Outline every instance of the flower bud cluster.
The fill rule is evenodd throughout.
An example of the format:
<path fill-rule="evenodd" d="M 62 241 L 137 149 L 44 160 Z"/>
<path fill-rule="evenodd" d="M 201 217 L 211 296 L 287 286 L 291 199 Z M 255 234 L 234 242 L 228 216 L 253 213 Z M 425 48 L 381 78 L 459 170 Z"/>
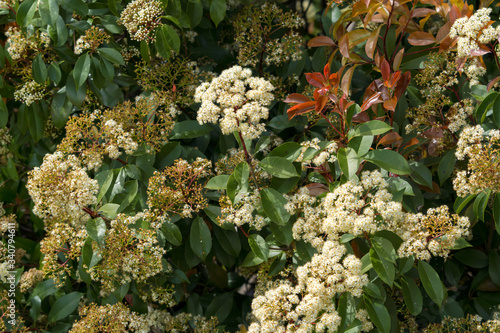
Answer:
<path fill-rule="evenodd" d="M 82 54 L 86 50 L 94 51 L 102 44 L 109 42 L 110 37 L 103 29 L 96 26 L 93 26 L 85 31 L 85 35 L 80 36 L 77 40 L 75 44 L 74 51 L 75 54 Z"/>
<path fill-rule="evenodd" d="M 269 82 L 261 78 L 252 77 L 252 73 L 250 69 L 244 69 L 239 66 L 235 66 L 231 68 L 223 71 L 219 77 L 215 78 L 209 83 L 205 82 L 196 89 L 195 97 L 195 101 L 202 103 L 197 115 L 197 119 L 200 124 L 209 123 L 219 123 L 221 130 L 223 134 L 230 134 L 235 131 L 241 132 L 244 137 L 251 139 L 258 138 L 265 129 L 265 125 L 259 122 L 268 118 L 268 111 L 267 106 L 271 103 L 274 97 L 271 92 L 275 89 Z"/>
<path fill-rule="evenodd" d="M 24 83 L 21 88 L 17 89 L 14 93 L 14 98 L 16 101 L 20 101 L 24 103 L 28 106 L 35 102 L 43 99 L 46 94 L 44 89 L 44 85 L 38 83 L 33 80 L 31 80 Z"/>
<path fill-rule="evenodd" d="M 119 23 L 123 24 L 133 40 L 150 42 L 155 40 L 155 36 L 152 36 L 152 32 L 160 23 L 160 17 L 163 12 L 162 9 L 162 2 L 154 0 L 135 0 L 130 2 L 120 15 Z"/>

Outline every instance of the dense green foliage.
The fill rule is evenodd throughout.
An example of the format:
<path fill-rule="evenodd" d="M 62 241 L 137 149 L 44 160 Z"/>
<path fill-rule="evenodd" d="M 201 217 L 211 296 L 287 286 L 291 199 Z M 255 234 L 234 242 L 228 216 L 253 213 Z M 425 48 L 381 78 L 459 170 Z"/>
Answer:
<path fill-rule="evenodd" d="M 355 2 L 328 1 L 142 0 L 1 0 L 0 95 L 0 229 L 3 241 L 0 248 L 1 312 L 0 330 L 7 332 L 350 332 L 498 332 L 500 328 L 500 81 L 498 5 L 496 1 L 429 0 L 399 1 L 363 0 Z M 15 299 L 15 317 L 9 310 Z"/>

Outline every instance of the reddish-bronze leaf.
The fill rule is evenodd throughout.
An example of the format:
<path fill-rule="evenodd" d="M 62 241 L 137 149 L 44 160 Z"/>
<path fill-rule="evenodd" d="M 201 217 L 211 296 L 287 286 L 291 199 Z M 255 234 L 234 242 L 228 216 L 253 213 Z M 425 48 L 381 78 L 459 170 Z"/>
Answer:
<path fill-rule="evenodd" d="M 434 193 L 440 193 L 440 186 L 436 183 L 433 181 L 432 183 L 433 187 L 431 188 L 426 186 L 420 185 L 419 184 L 419 188 L 427 192 Z"/>
<path fill-rule="evenodd" d="M 284 101 L 286 103 L 302 103 L 310 101 L 310 99 L 304 95 L 302 94 L 297 93 L 293 93 L 289 95 L 288 96 Z"/>
<path fill-rule="evenodd" d="M 319 96 L 316 100 L 316 102 L 315 109 L 317 113 L 321 113 L 323 110 L 323 109 L 328 101 L 328 98 L 325 96 Z"/>
<path fill-rule="evenodd" d="M 308 48 L 309 47 L 313 47 L 330 46 L 336 46 L 335 42 L 329 37 L 325 36 L 317 36 L 313 38 L 307 43 Z"/>
<path fill-rule="evenodd" d="M 382 102 L 382 100 L 380 98 L 381 92 L 377 92 L 368 98 L 365 99 L 361 107 L 361 110 L 364 111 L 371 107 L 372 105 L 377 104 Z"/>
<path fill-rule="evenodd" d="M 388 110 L 395 111 L 395 108 L 397 104 L 398 100 L 396 96 L 395 96 L 390 99 L 386 101 L 384 101 L 383 106 Z"/>
<path fill-rule="evenodd" d="M 330 74 L 330 63 L 327 63 L 324 68 L 323 74 L 325 78 L 329 78 Z"/>
<path fill-rule="evenodd" d="M 309 112 L 310 111 L 315 109 L 316 102 L 314 101 L 311 101 L 299 104 L 293 106 L 287 110 L 289 120 L 298 115 Z"/>
<path fill-rule="evenodd" d="M 460 9 L 459 9 L 454 3 L 450 9 L 449 15 L 450 21 L 452 24 L 456 21 L 455 20 L 461 17 Z"/>
<path fill-rule="evenodd" d="M 409 37 L 408 36 L 408 41 L 411 45 L 418 46 L 422 46 L 431 44 L 436 43 L 436 38 L 429 33 L 420 31 L 416 31 L 412 33 L 411 33 Z"/>
<path fill-rule="evenodd" d="M 349 58 L 350 58 L 349 49 L 349 43 L 348 34 L 346 34 L 340 39 L 339 44 L 339 50 L 344 57 Z"/>
<path fill-rule="evenodd" d="M 305 73 L 307 81 L 312 85 L 318 88 L 323 88 L 325 85 L 325 81 L 326 81 L 324 77 L 321 73 L 317 72 L 313 73 Z"/>
<path fill-rule="evenodd" d="M 342 90 L 344 93 L 348 93 L 349 92 L 352 79 L 354 71 L 357 66 L 357 65 L 352 66 L 354 67 L 349 68 L 343 76 L 341 82 L 341 86 Z"/>
<path fill-rule="evenodd" d="M 388 62 L 384 57 L 381 61 L 380 68 L 382 76 L 383 81 L 387 83 L 389 81 L 390 77 L 390 73 L 391 71 L 390 66 Z"/>
<path fill-rule="evenodd" d="M 365 45 L 365 51 L 367 56 L 371 59 L 373 59 L 374 53 L 376 49 L 378 39 L 380 31 L 383 25 L 379 25 L 378 28 L 373 31 L 372 32 L 368 38 L 368 39 Z"/>
<path fill-rule="evenodd" d="M 415 8 L 413 9 L 412 18 L 417 17 L 423 17 L 429 14 L 433 14 L 437 12 L 433 9 L 429 8 Z"/>
<path fill-rule="evenodd" d="M 458 38 L 452 39 L 447 35 L 444 39 L 440 42 L 439 53 L 445 52 L 446 51 L 453 47 L 457 42 Z"/>
<path fill-rule="evenodd" d="M 430 139 L 441 138 L 444 136 L 444 133 L 442 129 L 438 127 L 434 127 L 430 129 L 423 132 L 422 133 L 423 136 Z"/>
<path fill-rule="evenodd" d="M 495 78 L 488 83 L 487 87 L 487 91 L 488 91 L 500 80 L 500 76 L 499 76 Z"/>
<path fill-rule="evenodd" d="M 377 144 L 377 146 L 380 145 L 386 145 L 386 146 L 394 144 L 397 146 L 401 145 L 402 141 L 402 137 L 396 132 L 393 131 L 386 134 L 386 135 L 381 138 Z"/>
<path fill-rule="evenodd" d="M 393 68 L 396 72 L 399 69 L 401 62 L 403 58 L 404 52 L 404 48 L 402 48 L 396 55 L 394 58 L 393 64 Z"/>
<path fill-rule="evenodd" d="M 441 27 L 436 36 L 437 43 L 438 42 L 442 42 L 444 38 L 445 38 L 448 36 L 452 23 L 449 21 Z"/>
<path fill-rule="evenodd" d="M 395 88 L 394 95 L 398 100 L 401 96 L 402 96 L 409 84 L 411 80 L 411 74 L 408 70 L 407 72 L 405 72 L 399 80 Z"/>
<path fill-rule="evenodd" d="M 304 186 L 308 189 L 310 195 L 315 197 L 325 192 L 328 192 L 329 190 L 327 186 L 323 184 L 319 183 L 311 183 Z"/>
<path fill-rule="evenodd" d="M 482 56 L 491 52 L 488 50 L 481 49 L 477 49 L 475 50 L 471 50 L 470 53 L 471 56 Z"/>
<path fill-rule="evenodd" d="M 370 118 L 366 111 L 363 111 L 356 114 L 352 117 L 352 122 L 360 123 L 364 123 L 370 121 Z"/>
<path fill-rule="evenodd" d="M 389 81 L 388 85 L 386 86 L 389 88 L 391 88 L 397 84 L 401 76 L 401 71 L 398 71 L 394 73 Z"/>

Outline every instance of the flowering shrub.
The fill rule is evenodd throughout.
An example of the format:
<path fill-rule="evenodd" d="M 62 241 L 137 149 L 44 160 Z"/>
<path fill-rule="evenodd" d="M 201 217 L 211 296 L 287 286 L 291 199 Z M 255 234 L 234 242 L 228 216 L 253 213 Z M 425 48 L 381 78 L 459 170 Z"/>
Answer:
<path fill-rule="evenodd" d="M 500 325 L 500 31 L 498 3 L 428 0 L 405 2 L 366 0 L 354 2 L 331 1 L 141 0 L 127 1 L 47 0 L 1 0 L 0 19 L 4 27 L 0 47 L 0 279 L 0 331 L 4 332 L 381 332 L 498 332 Z"/>

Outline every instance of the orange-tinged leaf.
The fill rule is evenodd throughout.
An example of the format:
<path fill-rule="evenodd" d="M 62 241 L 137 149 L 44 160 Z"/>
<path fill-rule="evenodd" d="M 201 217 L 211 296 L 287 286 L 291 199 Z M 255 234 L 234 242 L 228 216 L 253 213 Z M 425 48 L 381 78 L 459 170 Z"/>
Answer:
<path fill-rule="evenodd" d="M 417 17 L 423 17 L 429 14 L 434 14 L 437 12 L 433 9 L 429 8 L 415 8 L 413 9 L 412 18 Z"/>
<path fill-rule="evenodd" d="M 361 107 L 361 110 L 364 111 L 368 109 L 373 105 L 379 103 L 383 102 L 382 101 L 380 98 L 381 92 L 377 92 L 368 98 L 364 100 L 364 101 Z"/>
<path fill-rule="evenodd" d="M 459 9 L 454 3 L 450 9 L 449 14 L 450 22 L 452 22 L 452 25 L 455 21 L 455 20 L 461 17 L 460 9 Z"/>
<path fill-rule="evenodd" d="M 366 43 L 365 46 L 365 51 L 367 56 L 371 59 L 373 59 L 374 53 L 377 45 L 378 39 L 382 25 L 378 25 L 380 26 L 372 32 L 368 38 Z"/>
<path fill-rule="evenodd" d="M 436 38 L 429 33 L 420 31 L 416 31 L 412 33 L 411 33 L 409 37 L 408 36 L 408 41 L 411 45 L 418 46 L 422 46 L 431 44 L 436 43 Z"/>
<path fill-rule="evenodd" d="M 349 43 L 348 34 L 346 34 L 340 39 L 339 44 L 339 51 L 341 52 L 342 56 L 346 58 L 350 58 L 349 49 Z"/>
<path fill-rule="evenodd" d="M 396 132 L 393 131 L 388 133 L 381 138 L 377 144 L 377 146 L 380 145 L 385 145 L 387 146 L 396 143 L 398 147 L 402 142 L 402 137 Z"/>
<path fill-rule="evenodd" d="M 398 100 L 396 96 L 395 96 L 390 99 L 386 101 L 384 101 L 383 106 L 388 110 L 395 111 L 395 108 L 397 104 Z"/>
<path fill-rule="evenodd" d="M 321 113 L 323 110 L 325 106 L 328 101 L 328 98 L 325 96 L 319 96 L 316 100 L 316 102 L 315 109 L 317 113 Z"/>
<path fill-rule="evenodd" d="M 325 81 L 326 81 L 324 77 L 321 73 L 316 72 L 314 73 L 305 73 L 307 81 L 312 85 L 319 88 L 323 88 L 325 85 Z"/>
<path fill-rule="evenodd" d="M 329 78 L 330 74 L 330 63 L 327 63 L 324 68 L 323 74 L 325 78 Z"/>
<path fill-rule="evenodd" d="M 310 101 L 310 99 L 304 95 L 302 94 L 296 93 L 292 93 L 283 101 L 286 103 L 302 103 Z"/>
<path fill-rule="evenodd" d="M 390 78 L 390 73 L 391 71 L 390 66 L 388 62 L 384 57 L 381 62 L 380 67 L 381 72 L 383 81 L 386 82 L 388 82 Z"/>
<path fill-rule="evenodd" d="M 335 42 L 329 37 L 325 36 L 317 36 L 313 38 L 307 43 L 308 48 L 309 47 L 313 47 L 330 46 L 336 46 Z"/>
<path fill-rule="evenodd" d="M 315 109 L 316 102 L 314 101 L 311 101 L 299 104 L 293 106 L 287 110 L 288 118 L 289 120 L 298 115 L 303 114 Z"/>
<path fill-rule="evenodd" d="M 353 75 L 354 71 L 357 66 L 358 65 L 354 65 L 354 66 L 348 69 L 343 76 L 341 82 L 341 87 L 342 91 L 346 94 L 349 92 Z"/>
<path fill-rule="evenodd" d="M 357 29 L 352 31 L 348 32 L 349 47 L 349 49 L 355 48 L 354 47 L 363 42 L 367 40 L 371 33 L 370 31 L 363 29 Z"/>
<path fill-rule="evenodd" d="M 448 35 L 440 42 L 439 53 L 445 52 L 454 46 L 457 42 L 458 39 L 451 39 Z"/>
<path fill-rule="evenodd" d="M 361 1 L 357 1 L 359 2 L 354 3 L 352 7 L 352 16 L 355 17 L 364 14 L 368 12 L 368 6 L 365 2 Z"/>
<path fill-rule="evenodd" d="M 487 91 L 488 91 L 500 80 L 500 76 L 499 76 L 495 78 L 488 83 L 487 87 Z"/>
<path fill-rule="evenodd" d="M 391 88 L 396 85 L 401 77 L 401 71 L 398 71 L 394 73 L 391 78 L 388 85 L 386 86 L 389 88 Z"/>
<path fill-rule="evenodd" d="M 402 75 L 397 84 L 394 92 L 394 96 L 398 99 L 402 96 L 409 84 L 411 80 L 411 73 L 408 71 Z"/>
<path fill-rule="evenodd" d="M 401 62 L 403 58 L 404 52 L 404 48 L 402 48 L 396 55 L 394 58 L 393 65 L 394 70 L 398 71 L 397 70 L 399 69 Z"/>

